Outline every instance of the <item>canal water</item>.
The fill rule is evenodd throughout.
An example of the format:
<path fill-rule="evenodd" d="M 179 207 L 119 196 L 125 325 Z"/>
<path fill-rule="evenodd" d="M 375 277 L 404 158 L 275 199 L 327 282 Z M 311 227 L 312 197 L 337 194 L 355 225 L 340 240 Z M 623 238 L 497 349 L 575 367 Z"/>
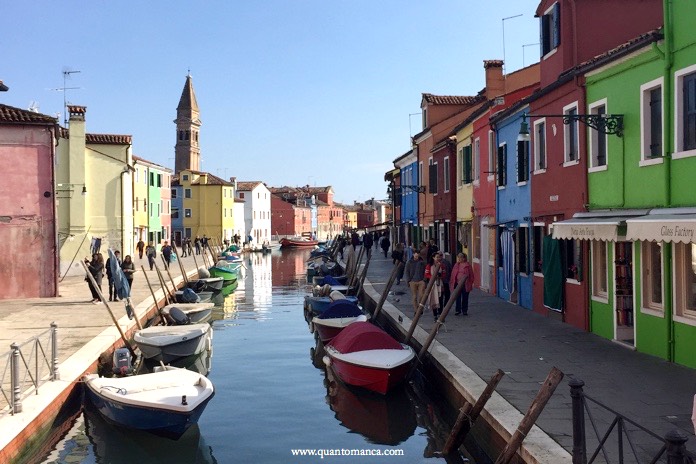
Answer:
<path fill-rule="evenodd" d="M 441 418 L 452 414 L 433 401 L 422 381 L 411 382 L 385 396 L 346 387 L 328 375 L 321 360 L 322 353 L 309 329 L 303 313 L 303 299 L 312 286 L 307 283 L 305 263 L 308 251 L 275 251 L 271 254 L 253 254 L 245 258 L 246 269 L 237 290 L 217 303 L 213 318 L 213 351 L 190 363 L 198 370 L 208 370 L 217 392 L 197 424 L 177 441 L 122 429 L 104 422 L 98 414 L 87 407 L 42 463 L 280 463 L 335 462 L 435 463 L 446 461 L 434 453 L 444 445 L 449 428 Z"/>

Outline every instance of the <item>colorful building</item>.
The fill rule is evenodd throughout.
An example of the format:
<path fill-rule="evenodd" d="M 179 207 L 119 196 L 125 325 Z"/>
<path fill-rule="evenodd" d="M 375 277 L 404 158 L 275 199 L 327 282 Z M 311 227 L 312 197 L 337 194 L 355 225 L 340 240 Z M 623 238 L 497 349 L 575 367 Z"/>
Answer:
<path fill-rule="evenodd" d="M 263 242 L 271 240 L 271 194 L 265 184 L 259 181 L 250 181 L 248 182 L 236 181 L 236 194 L 238 199 L 243 200 L 244 210 L 243 220 L 245 227 L 244 231 L 240 235 L 246 241 L 248 235 L 252 236 L 255 244 L 262 244 Z"/>
<path fill-rule="evenodd" d="M 172 185 L 179 187 L 182 196 L 181 203 L 181 209 L 177 213 L 183 217 L 181 236 L 194 238 L 198 236 L 212 237 L 220 241 L 227 239 L 231 240 L 234 234 L 234 207 L 235 201 L 234 184 L 209 173 L 185 169 L 178 174 Z M 178 200 L 179 191 L 177 187 L 176 195 Z"/>

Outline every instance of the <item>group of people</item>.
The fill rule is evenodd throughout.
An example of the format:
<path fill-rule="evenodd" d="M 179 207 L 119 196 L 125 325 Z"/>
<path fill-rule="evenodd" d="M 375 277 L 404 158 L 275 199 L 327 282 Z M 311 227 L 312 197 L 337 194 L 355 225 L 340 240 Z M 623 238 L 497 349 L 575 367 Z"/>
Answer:
<path fill-rule="evenodd" d="M 92 259 L 85 258 L 85 262 L 89 273 L 93 278 L 94 284 L 89 277 L 84 278 L 88 283 L 92 298 L 91 302 L 95 304 L 99 303 L 103 276 L 106 275 L 108 280 L 109 296 L 109 301 L 118 301 L 121 299 L 117 291 L 115 284 L 115 277 L 112 272 L 112 258 L 108 258 L 105 263 L 102 254 L 98 252 L 92 255 Z M 114 251 L 115 266 L 122 270 L 130 288 L 132 287 L 133 281 L 133 275 L 136 270 L 131 255 L 127 255 L 122 261 L 120 257 L 120 251 Z"/>

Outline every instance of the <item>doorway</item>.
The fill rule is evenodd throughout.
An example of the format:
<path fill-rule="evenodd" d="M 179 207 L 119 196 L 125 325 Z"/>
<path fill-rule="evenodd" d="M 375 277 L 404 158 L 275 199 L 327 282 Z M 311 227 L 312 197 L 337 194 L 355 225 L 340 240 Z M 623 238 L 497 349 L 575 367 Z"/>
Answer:
<path fill-rule="evenodd" d="M 617 242 L 615 245 L 614 262 L 615 290 L 614 320 L 615 332 L 615 339 L 620 342 L 635 347 L 634 306 L 633 289 L 632 246 L 632 242 Z"/>
<path fill-rule="evenodd" d="M 480 228 L 480 251 L 479 256 L 481 257 L 480 262 L 481 269 L 480 273 L 481 283 L 481 290 L 490 291 L 490 278 L 489 243 L 488 219 L 481 221 Z"/>

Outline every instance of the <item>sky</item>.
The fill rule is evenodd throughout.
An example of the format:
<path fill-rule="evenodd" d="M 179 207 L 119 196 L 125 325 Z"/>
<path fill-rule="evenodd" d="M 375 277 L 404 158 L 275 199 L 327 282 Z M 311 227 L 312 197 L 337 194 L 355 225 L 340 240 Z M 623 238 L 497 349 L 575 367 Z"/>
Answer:
<path fill-rule="evenodd" d="M 63 121 L 64 103 L 86 106 L 87 133 L 132 134 L 134 155 L 173 169 L 176 109 L 189 71 L 200 110 L 201 169 L 227 179 L 233 176 L 242 181 L 262 181 L 271 186 L 332 186 L 335 200 L 344 203 L 386 198 L 385 172 L 393 169 L 393 160 L 410 150 L 410 136 L 421 131 L 420 105 L 422 92 L 440 95 L 476 95 L 485 85 L 483 60 L 504 59 L 506 74 L 539 61 L 539 26 L 534 14 L 539 0 L 217 0 L 199 2 L 176 0 L 69 1 L 65 0 L 0 1 L 0 78 L 10 90 L 0 93 L 0 103 L 26 109 L 32 106 Z"/>

